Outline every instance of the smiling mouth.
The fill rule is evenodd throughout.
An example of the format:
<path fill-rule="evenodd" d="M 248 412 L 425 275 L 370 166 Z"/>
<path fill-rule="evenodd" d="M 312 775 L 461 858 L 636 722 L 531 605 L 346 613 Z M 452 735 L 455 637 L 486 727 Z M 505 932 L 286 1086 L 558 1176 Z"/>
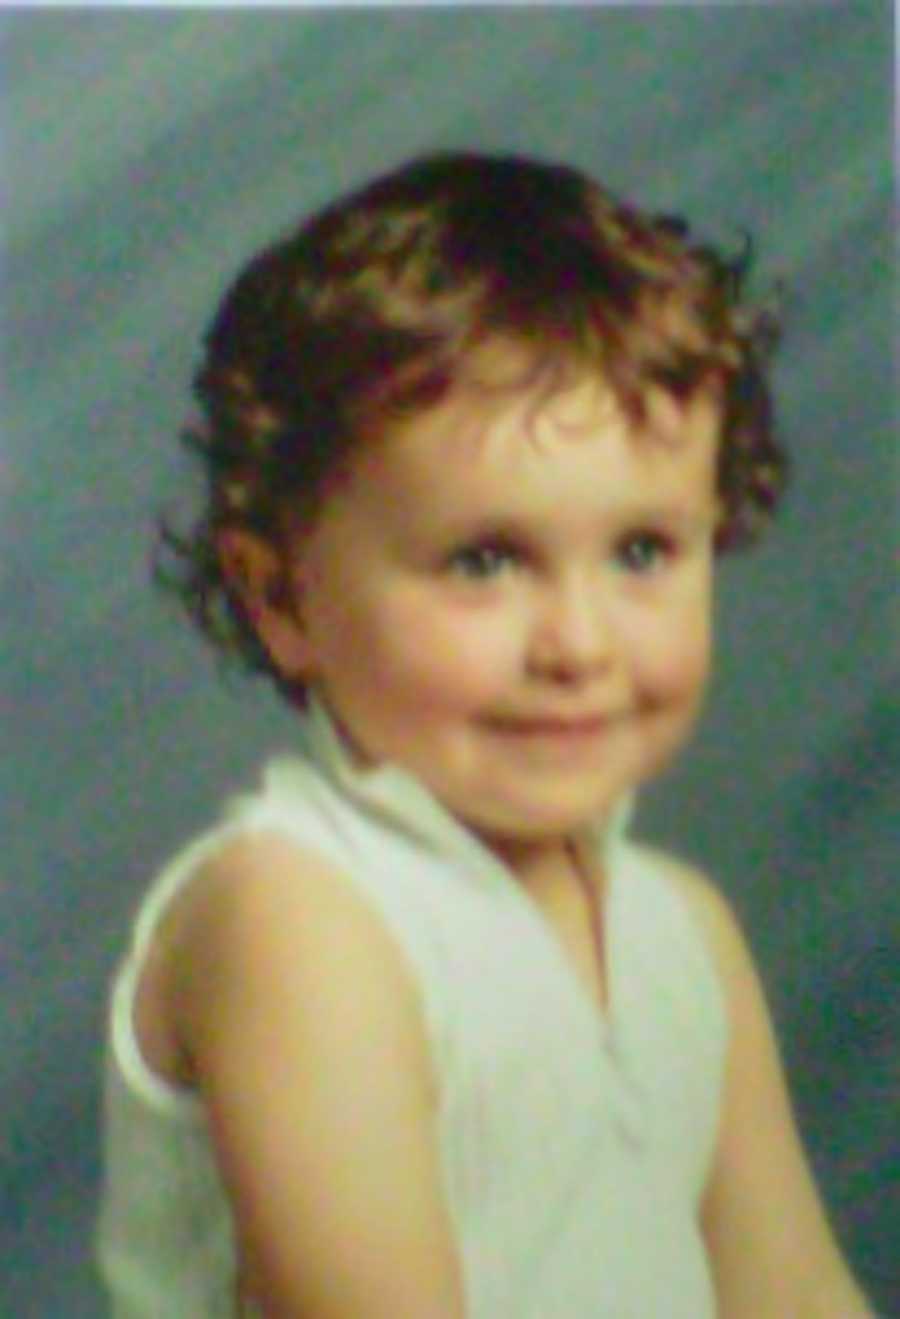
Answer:
<path fill-rule="evenodd" d="M 608 731 L 622 716 L 605 714 L 576 717 L 563 717 L 553 716 L 521 718 L 496 718 L 486 721 L 489 728 L 502 733 L 523 738 L 557 738 L 561 740 L 577 740 L 595 737 Z"/>

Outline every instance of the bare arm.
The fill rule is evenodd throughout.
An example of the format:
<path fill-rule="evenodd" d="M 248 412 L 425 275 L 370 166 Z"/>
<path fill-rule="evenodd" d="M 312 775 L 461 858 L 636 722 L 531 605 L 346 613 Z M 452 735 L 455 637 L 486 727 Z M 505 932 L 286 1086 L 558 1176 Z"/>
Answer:
<path fill-rule="evenodd" d="M 402 1314 L 424 1319 L 463 1319 L 462 1284 L 442 1195 L 427 1052 L 417 999 L 401 954 L 377 917 L 349 884 L 316 860 L 307 861 L 278 839 L 257 839 L 232 845 L 201 880 L 172 947 L 171 1013 L 210 1113 L 215 1145 L 233 1205 L 244 1274 L 257 1304 L 269 1319 L 391 1319 Z"/>
<path fill-rule="evenodd" d="M 676 866 L 676 876 L 710 943 L 725 989 L 732 1030 L 716 1159 L 705 1199 L 703 1218 L 723 1319 L 866 1319 L 873 1314 L 854 1283 L 828 1223 L 799 1138 L 763 992 L 749 950 L 726 903 L 712 887 L 686 867 Z"/>

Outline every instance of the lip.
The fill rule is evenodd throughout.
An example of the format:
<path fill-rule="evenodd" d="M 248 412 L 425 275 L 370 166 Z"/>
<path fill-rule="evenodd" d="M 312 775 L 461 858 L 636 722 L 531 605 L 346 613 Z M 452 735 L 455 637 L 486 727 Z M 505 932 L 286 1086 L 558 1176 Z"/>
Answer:
<path fill-rule="evenodd" d="M 581 716 L 561 716 L 553 715 L 530 717 L 501 717 L 488 720 L 488 726 L 495 731 L 524 738 L 558 738 L 562 740 L 576 740 L 595 737 L 607 731 L 617 718 L 610 714 L 588 714 Z"/>

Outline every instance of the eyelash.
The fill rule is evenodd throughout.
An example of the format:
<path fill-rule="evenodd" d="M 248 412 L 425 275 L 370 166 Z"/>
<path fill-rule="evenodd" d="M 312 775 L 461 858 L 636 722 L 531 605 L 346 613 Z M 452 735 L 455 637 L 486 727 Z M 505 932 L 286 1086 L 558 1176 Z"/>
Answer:
<path fill-rule="evenodd" d="M 616 547 L 615 556 L 620 567 L 637 575 L 645 575 L 657 570 L 662 564 L 671 560 L 676 554 L 677 546 L 671 537 L 662 533 L 650 531 L 643 531 L 635 533 L 630 533 L 621 539 Z M 633 550 L 639 546 L 645 553 L 648 549 L 653 552 L 649 563 L 643 555 L 636 560 L 633 556 Z"/>
<path fill-rule="evenodd" d="M 462 547 L 454 552 L 449 558 L 448 563 L 450 570 L 462 577 L 474 580 L 486 580 L 497 577 L 500 573 L 522 561 L 522 554 L 513 547 L 499 542 L 485 542 Z"/>
<path fill-rule="evenodd" d="M 509 544 L 488 541 L 461 547 L 448 557 L 448 568 L 456 575 L 472 581 L 488 581 L 521 564 L 525 557 L 522 551 Z M 636 576 L 649 576 L 673 559 L 677 552 L 677 546 L 672 537 L 664 533 L 647 530 L 627 534 L 614 546 L 614 560 L 619 568 Z"/>

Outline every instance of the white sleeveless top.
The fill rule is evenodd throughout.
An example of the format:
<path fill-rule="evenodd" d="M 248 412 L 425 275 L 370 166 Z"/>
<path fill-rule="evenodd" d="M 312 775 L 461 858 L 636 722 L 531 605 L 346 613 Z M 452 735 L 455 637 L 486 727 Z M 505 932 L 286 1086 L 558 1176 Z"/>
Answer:
<path fill-rule="evenodd" d="M 375 906 L 413 970 L 420 991 L 440 1096 L 438 1128 L 446 1195 L 465 1280 L 468 1319 L 711 1319 L 716 1307 L 697 1216 L 715 1142 L 727 1031 L 722 995 L 707 949 L 680 895 L 648 856 L 623 836 L 623 819 L 592 844 L 605 850 L 608 877 L 604 916 L 609 1008 L 605 1017 L 579 982 L 555 933 L 509 871 L 411 776 L 391 766 L 365 771 L 354 768 L 323 708 L 315 704 L 302 722 L 303 754 L 271 763 L 256 794 L 233 803 L 222 822 L 176 858 L 147 893 L 112 993 L 106 1079 L 106 1178 L 98 1231 L 99 1260 L 116 1319 L 230 1319 L 238 1314 L 232 1222 L 199 1098 L 154 1076 L 140 1056 L 133 1025 L 134 995 L 146 949 L 165 906 L 212 853 L 237 834 L 272 829 L 334 862 Z"/>

